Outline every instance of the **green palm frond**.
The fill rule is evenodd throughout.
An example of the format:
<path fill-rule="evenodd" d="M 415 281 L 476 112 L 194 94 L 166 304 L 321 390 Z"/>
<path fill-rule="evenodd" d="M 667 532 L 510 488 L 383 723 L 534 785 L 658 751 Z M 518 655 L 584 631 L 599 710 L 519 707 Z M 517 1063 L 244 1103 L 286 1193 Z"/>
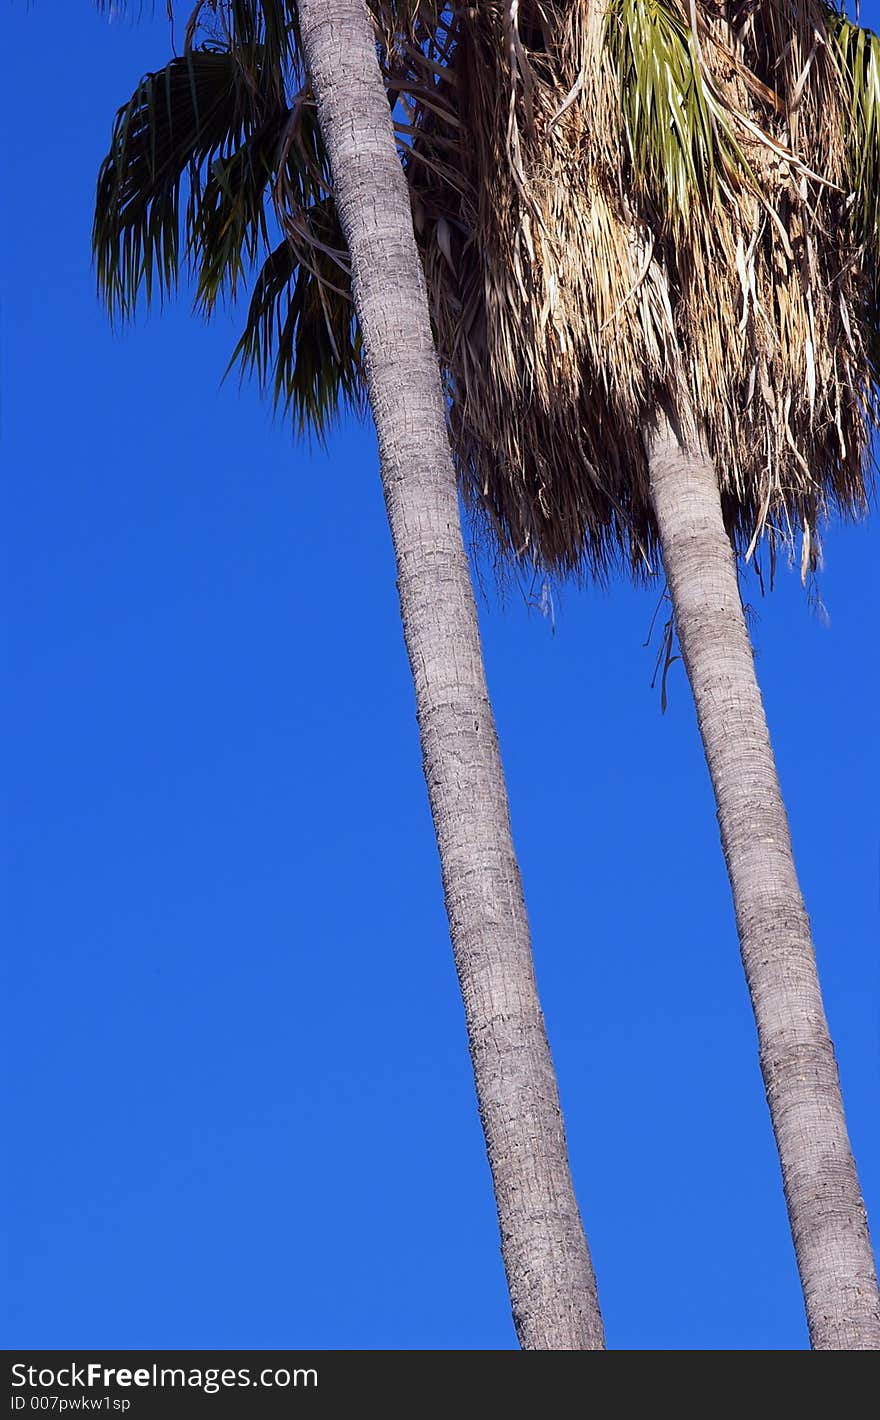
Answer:
<path fill-rule="evenodd" d="M 698 37 L 682 14 L 657 0 L 613 0 L 606 17 L 605 45 L 620 86 L 621 113 L 630 166 L 638 188 L 654 198 L 659 210 L 673 217 L 686 218 L 694 203 L 714 197 L 719 167 L 726 178 L 754 180 L 730 116 L 706 79 Z"/>
<path fill-rule="evenodd" d="M 127 316 L 133 312 L 141 288 L 149 300 L 154 287 L 163 295 L 173 290 L 185 260 L 200 268 L 198 298 L 208 310 L 223 290 L 234 292 L 246 267 L 257 260 L 261 245 L 269 249 L 263 198 L 273 190 L 272 156 L 288 113 L 286 91 L 301 86 L 295 0 L 203 0 L 187 9 L 183 55 L 141 81 L 131 100 L 118 113 L 109 152 L 99 178 L 94 237 L 99 283 L 111 308 Z M 198 231 L 202 221 L 209 225 L 204 237 Z"/>
<path fill-rule="evenodd" d="M 258 271 L 244 330 L 230 363 L 255 374 L 302 431 L 309 425 L 321 435 L 341 405 L 362 403 L 360 344 L 354 318 L 345 245 L 329 192 L 329 173 L 313 102 L 300 86 L 290 102 L 275 81 L 280 45 L 290 43 L 289 26 L 272 28 L 267 16 L 281 17 L 285 6 L 226 5 L 210 15 L 222 25 L 213 39 L 205 26 L 201 48 L 187 46 L 185 54 L 141 80 L 131 100 L 117 114 L 109 152 L 99 175 L 93 238 L 99 285 L 112 311 L 131 316 L 141 294 L 149 301 L 174 290 L 184 269 L 194 275 L 196 305 L 209 316 L 220 297 L 235 298 Z M 277 48 L 267 57 L 259 43 L 268 36 Z M 301 75 L 289 67 L 289 87 L 301 84 Z"/>
<path fill-rule="evenodd" d="M 307 261 L 300 261 L 291 243 L 285 240 L 269 255 L 255 283 L 244 330 L 230 361 L 230 368 L 237 362 L 243 374 L 253 373 L 278 407 L 291 415 L 300 434 L 309 428 L 322 438 L 339 408 L 346 405 L 361 411 L 366 406 L 360 335 L 351 298 L 349 274 L 323 249 L 313 249 Z M 309 209 L 312 230 L 320 233 L 321 247 L 336 248 L 343 244 L 333 204 L 328 200 Z"/>
<path fill-rule="evenodd" d="M 200 194 L 197 217 L 190 235 L 190 257 L 197 269 L 197 303 L 209 315 L 221 294 L 234 298 L 263 253 L 272 249 L 268 200 L 273 190 L 279 146 L 290 117 L 290 110 L 280 109 L 263 123 L 227 158 L 219 155 L 214 158 Z"/>
<path fill-rule="evenodd" d="M 223 51 L 194 50 L 141 80 L 132 98 L 117 114 L 109 152 L 99 172 L 93 238 L 99 285 L 111 309 L 126 315 L 133 314 L 141 288 L 149 302 L 156 287 L 161 295 L 174 290 L 180 274 L 181 260 L 196 244 L 205 181 L 212 163 L 224 164 L 266 122 L 263 102 L 244 80 L 235 56 Z"/>
<path fill-rule="evenodd" d="M 151 10 L 164 9 L 173 26 L 176 19 L 184 24 L 183 36 L 188 48 L 199 34 L 222 41 L 231 50 L 241 53 L 257 49 L 261 50 L 264 62 L 263 80 L 270 83 L 277 97 L 283 92 L 277 81 L 286 73 L 296 69 L 300 52 L 296 0 L 165 0 L 152 0 Z M 126 0 L 95 0 L 98 10 L 126 9 Z M 144 0 L 129 0 L 129 8 L 143 9 Z"/>
<path fill-rule="evenodd" d="M 260 54 L 259 70 L 254 76 L 255 83 L 279 102 L 283 99 L 285 84 L 290 75 L 298 72 L 300 47 L 295 0 L 220 0 L 215 10 L 227 47 L 240 56 Z"/>
<path fill-rule="evenodd" d="M 849 176 L 852 190 L 851 219 L 859 237 L 880 254 L 880 38 L 869 30 L 852 23 L 845 15 L 833 12 L 829 16 L 829 32 L 840 61 L 840 65 L 849 103 L 851 121 L 848 136 Z"/>

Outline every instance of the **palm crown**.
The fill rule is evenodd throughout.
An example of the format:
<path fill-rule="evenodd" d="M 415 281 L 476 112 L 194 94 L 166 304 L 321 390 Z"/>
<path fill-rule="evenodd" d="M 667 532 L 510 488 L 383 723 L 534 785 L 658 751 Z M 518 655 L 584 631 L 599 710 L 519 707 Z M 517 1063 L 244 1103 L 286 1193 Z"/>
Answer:
<path fill-rule="evenodd" d="M 447 390 L 454 449 L 467 501 L 508 554 L 553 569 L 602 568 L 619 548 L 639 567 L 651 564 L 655 540 L 642 435 L 645 418 L 659 400 L 703 435 L 718 472 L 728 530 L 743 550 L 801 532 L 805 568 L 815 556 L 817 524 L 829 506 L 849 510 L 863 505 L 875 392 L 880 246 L 880 40 L 817 0 L 716 5 L 702 0 L 611 0 L 605 5 L 499 0 L 456 8 L 429 0 L 371 0 L 380 57 L 409 184 Z M 181 56 L 144 79 L 118 115 L 99 181 L 94 237 L 100 283 L 112 307 L 129 314 L 139 293 L 169 292 L 185 264 L 194 271 L 197 304 L 205 313 L 252 282 L 246 323 L 232 360 L 255 374 L 300 426 L 323 430 L 340 403 L 362 401 L 364 382 L 347 259 L 309 89 L 299 58 L 295 0 L 203 0 L 190 15 Z"/>
<path fill-rule="evenodd" d="M 654 537 L 642 429 L 659 401 L 704 438 L 718 474 L 728 529 L 746 550 L 766 527 L 771 540 L 803 530 L 805 563 L 813 558 L 816 523 L 829 503 L 847 509 L 863 503 L 869 428 L 875 403 L 873 354 L 878 269 L 877 176 L 880 51 L 876 39 L 818 3 L 698 4 L 693 0 L 608 0 L 607 5 L 521 5 L 518 36 L 507 5 L 480 6 L 479 19 L 460 29 L 443 95 L 460 123 L 455 182 L 431 180 L 428 192 L 454 235 L 450 264 L 428 252 L 429 279 L 453 395 L 452 417 L 466 485 L 508 549 L 530 549 L 550 567 L 599 566 L 621 544 L 636 561 L 651 557 Z M 429 157 L 434 133 L 447 144 L 455 131 L 433 115 L 422 122 Z"/>

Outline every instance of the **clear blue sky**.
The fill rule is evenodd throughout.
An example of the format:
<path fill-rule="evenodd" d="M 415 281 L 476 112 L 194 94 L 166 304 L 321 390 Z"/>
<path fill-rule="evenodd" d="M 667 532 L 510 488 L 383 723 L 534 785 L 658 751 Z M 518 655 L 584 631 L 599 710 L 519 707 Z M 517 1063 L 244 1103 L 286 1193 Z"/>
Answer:
<path fill-rule="evenodd" d="M 11 1281 L 1 1335 L 5 1347 L 512 1348 L 515 1344 L 448 940 L 371 430 L 346 424 L 322 454 L 297 445 L 251 390 L 219 382 L 237 329 L 234 315 L 204 328 L 182 302 L 114 335 L 96 298 L 88 248 L 93 184 L 115 108 L 169 49 L 165 22 L 107 23 L 86 0 L 0 0 L 3 47 L 2 389 L 4 673 L 7 1160 L 3 1178 Z M 546 1012 L 611 1346 L 648 1349 L 805 1348 L 806 1331 L 710 793 L 682 666 L 672 667 L 668 714 L 649 687 L 654 653 L 643 648 L 657 591 L 561 589 L 555 630 L 515 592 L 499 603 L 489 574 L 480 613 Z M 763 602 L 752 585 L 758 659 L 843 1078 L 851 1130 L 876 1235 L 880 1232 L 877 748 L 878 525 L 832 529 L 821 584 L 830 626 L 812 612 L 793 572 Z"/>

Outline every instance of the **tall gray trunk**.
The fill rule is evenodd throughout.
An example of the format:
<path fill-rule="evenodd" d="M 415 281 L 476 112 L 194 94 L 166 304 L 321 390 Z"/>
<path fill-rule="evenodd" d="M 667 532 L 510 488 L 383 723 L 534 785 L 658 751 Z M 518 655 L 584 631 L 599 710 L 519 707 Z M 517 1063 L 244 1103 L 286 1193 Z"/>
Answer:
<path fill-rule="evenodd" d="M 692 689 L 717 807 L 723 849 L 731 883 L 742 956 L 757 1024 L 760 1063 L 781 1163 L 784 1189 L 805 1300 L 811 1343 L 815 1349 L 880 1349 L 880 1299 L 863 1201 L 845 1121 L 837 1067 L 822 1003 L 810 926 L 796 876 L 789 831 L 741 602 L 733 553 L 724 528 L 717 477 L 703 450 L 685 448 L 663 415 L 646 434 L 652 497 L 680 645 Z"/>
<path fill-rule="evenodd" d="M 495 1191 L 514 1320 L 521 1345 L 530 1349 L 600 1349 L 605 1345 L 591 1262 L 571 1179 L 557 1087 L 536 988 L 520 877 L 511 838 L 506 790 L 485 679 L 473 592 L 461 533 L 458 501 L 423 275 L 412 229 L 411 210 L 364 0 L 299 0 L 301 36 L 333 175 L 335 196 L 353 264 L 355 304 L 363 336 L 371 405 L 378 434 L 381 474 L 396 558 L 403 629 L 415 686 L 424 768 L 439 848 L 453 948 L 463 1000 L 479 1105 Z"/>

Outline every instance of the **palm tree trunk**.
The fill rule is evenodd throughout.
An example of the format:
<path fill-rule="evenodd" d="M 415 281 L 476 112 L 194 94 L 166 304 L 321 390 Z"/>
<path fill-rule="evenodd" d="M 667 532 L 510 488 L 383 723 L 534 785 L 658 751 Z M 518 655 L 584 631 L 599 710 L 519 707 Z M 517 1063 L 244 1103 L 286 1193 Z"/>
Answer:
<path fill-rule="evenodd" d="M 781 1163 L 784 1189 L 805 1300 L 811 1343 L 815 1349 L 880 1349 L 880 1299 L 863 1201 L 845 1121 L 837 1067 L 822 1002 L 810 927 L 796 875 L 789 831 L 739 592 L 735 562 L 723 522 L 717 478 L 704 450 L 686 448 L 663 415 L 646 434 L 652 497 L 680 645 L 692 689 L 717 807 L 722 843 L 732 888 L 742 956 L 757 1024 L 760 1062 Z"/>
<path fill-rule="evenodd" d="M 454 955 L 463 998 L 479 1105 L 493 1178 L 514 1319 L 521 1346 L 530 1349 L 602 1349 L 604 1342 L 592 1265 L 572 1185 L 558 1091 L 537 993 L 519 872 L 512 843 L 505 783 L 485 680 L 475 604 L 461 532 L 457 492 L 421 265 L 414 239 L 407 185 L 401 170 L 365 0 L 299 0 L 302 41 L 333 175 L 335 196 L 353 264 L 355 304 L 363 336 L 371 405 L 378 434 L 381 474 L 396 557 L 403 629 L 415 686 L 424 767 L 439 848 Z"/>

